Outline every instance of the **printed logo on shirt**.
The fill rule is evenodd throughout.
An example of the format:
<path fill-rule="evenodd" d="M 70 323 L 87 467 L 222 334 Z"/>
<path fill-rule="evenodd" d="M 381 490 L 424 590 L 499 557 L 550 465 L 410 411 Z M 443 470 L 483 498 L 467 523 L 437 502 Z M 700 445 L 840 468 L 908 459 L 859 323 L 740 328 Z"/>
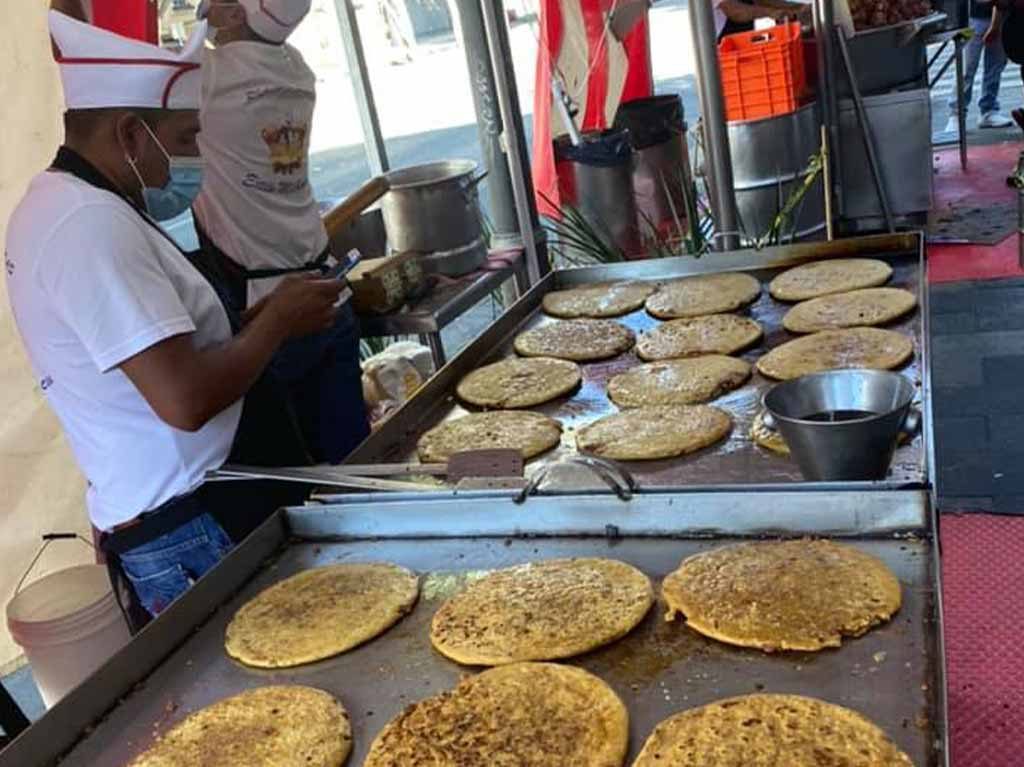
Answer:
<path fill-rule="evenodd" d="M 9 277 L 14 275 L 15 269 L 15 265 L 13 261 L 5 254 L 5 267 L 6 273 Z"/>
<path fill-rule="evenodd" d="M 300 170 L 304 167 L 307 151 L 307 141 L 309 134 L 308 124 L 296 125 L 289 120 L 285 124 L 275 128 L 264 128 L 261 132 L 261 136 L 269 151 L 274 174 L 290 175 Z"/>

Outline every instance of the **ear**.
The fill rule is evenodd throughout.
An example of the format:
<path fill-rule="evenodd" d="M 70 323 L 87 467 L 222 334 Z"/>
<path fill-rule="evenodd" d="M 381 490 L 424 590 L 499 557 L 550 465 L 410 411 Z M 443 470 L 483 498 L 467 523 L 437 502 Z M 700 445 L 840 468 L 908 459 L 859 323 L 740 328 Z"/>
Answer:
<path fill-rule="evenodd" d="M 114 125 L 115 137 L 116 142 L 130 159 L 136 162 L 140 160 L 147 144 L 150 140 L 149 133 L 138 116 L 130 112 L 124 112 L 116 121 Z"/>

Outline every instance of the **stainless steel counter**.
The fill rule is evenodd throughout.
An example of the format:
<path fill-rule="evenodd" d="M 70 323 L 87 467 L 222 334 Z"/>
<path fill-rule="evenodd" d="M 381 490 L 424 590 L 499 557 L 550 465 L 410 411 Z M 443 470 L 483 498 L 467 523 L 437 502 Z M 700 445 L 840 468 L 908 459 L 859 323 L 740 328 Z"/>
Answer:
<path fill-rule="evenodd" d="M 903 587 L 903 606 L 891 622 L 837 649 L 816 653 L 766 653 L 723 645 L 698 635 L 680 622 L 665 623 L 660 602 L 633 633 L 616 643 L 570 661 L 603 677 L 624 700 L 631 716 L 631 756 L 635 755 L 654 725 L 675 712 L 727 696 L 762 691 L 811 695 L 858 710 L 883 727 L 920 767 L 946 765 L 946 714 L 937 553 L 931 509 L 925 491 L 824 494 L 802 492 L 645 494 L 625 503 L 607 494 L 530 499 L 524 507 L 502 493 L 400 497 L 351 496 L 344 504 L 284 512 L 265 526 L 97 674 L 0 756 L 0 767 L 50 764 L 82 735 L 61 764 L 100 767 L 123 765 L 191 711 L 242 690 L 277 682 L 318 686 L 338 696 L 351 714 L 354 734 L 352 765 L 360 765 L 375 734 L 407 704 L 454 685 L 468 670 L 438 655 L 429 644 L 429 621 L 440 603 L 463 586 L 466 574 L 549 557 L 604 556 L 631 562 L 659 582 L 683 557 L 736 539 L 826 532 L 882 559 L 893 569 Z M 229 659 L 223 651 L 223 630 L 237 608 L 265 586 L 306 568 L 338 562 L 391 560 L 422 573 L 422 596 L 414 611 L 383 636 L 336 658 L 290 670 L 264 671 L 246 668 Z"/>
<path fill-rule="evenodd" d="M 764 341 L 741 356 L 753 363 L 768 350 L 795 337 L 781 327 L 782 317 L 790 306 L 771 299 L 766 287 L 772 277 L 787 267 L 822 258 L 860 255 L 880 258 L 893 264 L 894 274 L 891 285 L 905 288 L 918 295 L 919 309 L 891 329 L 909 335 L 914 340 L 915 359 L 901 371 L 918 387 L 922 405 L 930 407 L 927 289 L 921 236 L 872 237 L 763 250 L 709 255 L 699 260 L 690 258 L 663 259 L 553 272 L 443 369 L 349 459 L 354 463 L 415 460 L 415 444 L 421 435 L 436 424 L 468 412 L 454 397 L 455 384 L 471 370 L 511 354 L 513 338 L 522 331 L 552 321 L 539 310 L 544 294 L 552 290 L 604 281 L 631 279 L 661 281 L 693 274 L 743 270 L 757 277 L 765 287 L 760 298 L 747 312 L 765 328 Z M 683 459 L 628 463 L 629 470 L 644 487 L 688 487 L 804 483 L 795 462 L 757 447 L 750 438 L 750 428 L 764 392 L 773 382 L 755 373 L 749 384 L 713 402 L 731 413 L 736 424 L 728 441 Z M 616 410 L 605 394 L 608 379 L 641 363 L 632 351 L 611 360 L 583 365 L 583 385 L 574 395 L 531 409 L 561 421 L 565 428 L 561 446 L 529 463 L 527 472 L 537 472 L 575 452 L 574 437 L 578 428 Z M 931 445 L 930 417 L 926 417 L 927 426 L 923 434 L 896 452 L 888 479 L 874 485 L 894 488 L 924 486 L 929 482 Z M 660 322 L 641 310 L 619 319 L 639 335 L 657 326 Z M 843 483 L 852 488 L 872 483 Z"/>

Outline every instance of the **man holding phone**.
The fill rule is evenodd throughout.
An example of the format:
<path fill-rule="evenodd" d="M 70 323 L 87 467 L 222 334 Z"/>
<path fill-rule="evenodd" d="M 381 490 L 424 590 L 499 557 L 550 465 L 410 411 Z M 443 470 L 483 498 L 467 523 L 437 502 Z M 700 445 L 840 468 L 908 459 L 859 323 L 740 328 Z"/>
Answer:
<path fill-rule="evenodd" d="M 220 273 L 237 308 L 244 313 L 256 313 L 286 274 L 329 274 L 336 264 L 309 180 L 309 142 L 316 100 L 315 77 L 299 52 L 286 41 L 310 10 L 310 0 L 203 0 L 198 14 L 209 21 L 212 45 L 203 53 L 199 145 L 205 164 L 204 182 L 193 209 L 204 255 Z M 362 392 L 358 323 L 345 291 L 335 325 L 326 332 L 288 342 L 274 358 L 273 368 L 290 390 L 299 424 L 316 462 L 339 463 L 370 433 Z"/>

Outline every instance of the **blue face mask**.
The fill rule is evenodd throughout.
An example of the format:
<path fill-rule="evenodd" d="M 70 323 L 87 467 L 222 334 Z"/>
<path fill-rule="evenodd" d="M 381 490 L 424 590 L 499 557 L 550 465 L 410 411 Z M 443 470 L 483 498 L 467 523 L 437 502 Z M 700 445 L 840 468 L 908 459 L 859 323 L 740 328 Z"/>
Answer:
<path fill-rule="evenodd" d="M 143 124 L 168 162 L 169 177 L 167 183 L 161 188 L 148 187 L 138 170 L 136 161 L 126 155 L 126 159 L 139 181 L 146 211 L 157 221 L 165 221 L 175 218 L 190 208 L 198 195 L 202 184 L 203 172 L 203 160 L 197 157 L 170 156 L 147 124 Z"/>

